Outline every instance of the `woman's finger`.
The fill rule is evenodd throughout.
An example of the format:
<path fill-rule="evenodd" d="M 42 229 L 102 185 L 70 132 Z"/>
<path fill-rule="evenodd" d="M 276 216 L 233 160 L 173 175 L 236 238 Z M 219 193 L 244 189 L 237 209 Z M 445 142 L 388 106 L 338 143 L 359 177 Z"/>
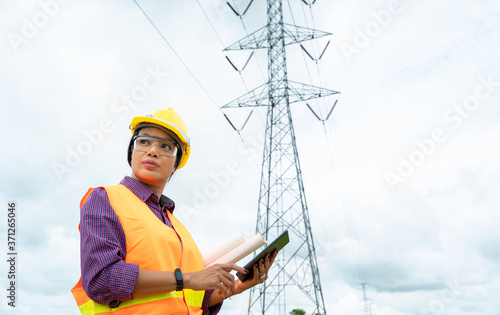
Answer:
<path fill-rule="evenodd" d="M 218 266 L 229 273 L 230 272 L 234 270 L 235 271 L 243 273 L 247 273 L 247 272 L 244 268 L 239 266 L 235 264 L 220 264 Z"/>
<path fill-rule="evenodd" d="M 218 290 L 219 292 L 219 294 L 223 294 L 224 298 L 226 298 L 228 289 L 231 285 L 229 281 L 228 280 L 224 278 L 225 279 L 219 280 L 214 289 Z"/>
<path fill-rule="evenodd" d="M 232 282 L 234 282 L 234 278 L 229 278 L 225 276 L 221 276 L 217 278 L 219 282 L 220 283 L 226 288 L 230 287 L 232 286 Z"/>
<path fill-rule="evenodd" d="M 225 297 L 226 298 L 228 297 L 226 296 L 232 295 L 235 290 L 236 281 L 235 283 L 234 279 L 233 277 L 233 280 L 232 285 L 229 289 L 228 287 L 228 291 Z"/>
<path fill-rule="evenodd" d="M 271 265 L 271 256 L 269 253 L 268 255 L 266 255 L 265 262 L 264 266 L 265 268 L 266 274 L 269 269 Z"/>
<path fill-rule="evenodd" d="M 271 266 L 273 264 L 276 257 L 277 257 L 278 252 L 279 251 L 275 250 L 271 258 L 271 264 L 270 262 Z"/>
<path fill-rule="evenodd" d="M 262 259 L 258 264 L 258 269 L 259 279 L 258 277 L 259 282 L 263 282 L 265 281 L 267 276 L 266 273 L 265 263 L 265 259 Z"/>
<path fill-rule="evenodd" d="M 253 278 L 255 282 L 259 283 L 260 281 L 260 277 L 261 275 L 259 265 L 260 267 L 260 262 L 254 265 L 254 278 Z"/>

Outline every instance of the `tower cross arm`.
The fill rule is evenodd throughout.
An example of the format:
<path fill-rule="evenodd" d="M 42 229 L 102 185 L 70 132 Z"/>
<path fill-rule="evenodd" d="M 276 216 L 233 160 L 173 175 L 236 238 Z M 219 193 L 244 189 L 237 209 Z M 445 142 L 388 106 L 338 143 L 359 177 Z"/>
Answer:
<path fill-rule="evenodd" d="M 305 41 L 332 35 L 331 33 L 284 23 L 284 31 L 285 45 L 288 45 L 298 43 Z M 257 49 L 269 48 L 268 39 L 268 26 L 261 28 L 245 37 L 233 44 L 225 48 L 224 51 L 234 50 Z"/>
<path fill-rule="evenodd" d="M 254 89 L 226 104 L 220 108 L 232 108 L 247 107 L 251 107 L 268 106 L 268 87 L 267 83 Z"/>
<path fill-rule="evenodd" d="M 267 48 L 267 31 L 266 27 L 263 27 L 250 34 L 233 44 L 225 48 L 224 51 L 234 50 L 257 49 Z"/>
<path fill-rule="evenodd" d="M 297 82 L 289 81 L 288 90 L 289 88 L 289 103 L 305 101 L 312 99 L 324 97 L 336 94 L 340 92 L 324 88 Z"/>
<path fill-rule="evenodd" d="M 340 93 L 337 91 L 293 81 L 288 81 L 288 89 L 289 103 L 299 102 L 317 98 L 325 97 Z M 264 107 L 269 105 L 268 92 L 268 84 L 266 83 L 252 90 L 228 103 L 221 107 L 222 108 L 259 107 L 264 106 Z"/>
<path fill-rule="evenodd" d="M 298 43 L 305 41 L 319 38 L 332 35 L 332 33 L 327 32 L 299 26 L 287 24 L 284 25 L 285 44 L 288 45 Z"/>

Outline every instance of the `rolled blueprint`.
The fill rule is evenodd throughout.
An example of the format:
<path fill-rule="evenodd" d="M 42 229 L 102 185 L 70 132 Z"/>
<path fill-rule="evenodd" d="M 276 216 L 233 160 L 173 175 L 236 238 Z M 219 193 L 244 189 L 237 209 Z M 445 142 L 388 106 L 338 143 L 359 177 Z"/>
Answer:
<path fill-rule="evenodd" d="M 245 235 L 241 232 L 233 236 L 226 240 L 225 242 L 203 254 L 203 261 L 205 267 L 210 264 L 214 261 L 227 253 L 231 250 L 242 244 L 246 241 Z"/>
<path fill-rule="evenodd" d="M 253 252 L 257 249 L 266 244 L 266 241 L 264 237 L 261 233 L 259 233 L 248 240 L 242 244 L 241 244 L 229 252 L 212 262 L 205 266 L 208 267 L 215 264 L 231 263 L 235 263 L 248 255 Z"/>

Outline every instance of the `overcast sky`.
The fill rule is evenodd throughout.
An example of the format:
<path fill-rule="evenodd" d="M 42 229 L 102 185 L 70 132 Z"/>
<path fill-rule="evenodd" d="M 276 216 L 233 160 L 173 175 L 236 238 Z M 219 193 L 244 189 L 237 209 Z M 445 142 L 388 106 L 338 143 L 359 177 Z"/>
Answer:
<path fill-rule="evenodd" d="M 329 120 L 323 125 L 302 102 L 293 104 L 292 111 L 327 314 L 363 314 L 361 282 L 365 281 L 373 314 L 396 315 L 425 314 L 497 314 L 500 307 L 500 231 L 500 140 L 500 62 L 500 2 L 492 0 L 476 1 L 318 1 L 310 8 L 298 0 L 284 1 L 285 22 L 332 32 L 333 36 L 302 44 L 315 59 L 331 41 L 317 66 L 297 45 L 287 47 L 288 79 L 340 91 L 338 98 L 309 103 L 324 119 L 335 100 L 339 100 Z M 2 297 L 1 314 L 79 314 L 69 290 L 79 278 L 79 201 L 89 187 L 117 184 L 130 170 L 125 158 L 131 118 L 171 106 L 185 118 L 192 141 L 192 155 L 186 166 L 176 174 L 163 192 L 177 202 L 176 215 L 189 227 L 202 252 L 241 230 L 249 237 L 254 234 L 259 188 L 265 109 L 255 112 L 239 138 L 218 108 L 268 80 L 265 50 L 256 52 L 240 76 L 225 59 L 227 55 L 241 70 L 251 51 L 223 52 L 223 48 L 266 24 L 266 2 L 256 0 L 241 21 L 222 0 L 167 1 L 137 0 L 168 41 L 167 45 L 133 1 L 85 1 L 71 0 L 9 1 L 0 2 L 1 36 L 0 62 L 2 145 L 0 193 L 4 217 L 0 219 L 2 260 L 0 282 L 7 289 L 7 202 L 17 201 L 18 301 L 14 312 Z M 246 293 L 226 303 L 221 314 L 245 314 L 248 298 Z M 248 112 L 244 109 L 229 116 L 239 123 Z M 241 13 L 250 1 L 232 0 Z"/>

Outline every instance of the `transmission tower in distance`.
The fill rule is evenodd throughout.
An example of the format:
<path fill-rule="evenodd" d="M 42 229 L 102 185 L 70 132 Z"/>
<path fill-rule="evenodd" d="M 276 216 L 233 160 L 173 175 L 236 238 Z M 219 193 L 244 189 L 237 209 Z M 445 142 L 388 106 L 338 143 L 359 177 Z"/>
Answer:
<path fill-rule="evenodd" d="M 369 301 L 367 297 L 366 290 L 366 283 L 362 283 L 361 286 L 362 286 L 363 296 L 364 314 L 365 315 L 372 315 L 371 309 Z"/>
<path fill-rule="evenodd" d="M 221 108 L 267 107 L 266 125 L 256 228 L 256 232 L 263 233 L 267 240 L 273 240 L 285 230 L 289 231 L 290 243 L 279 252 L 268 278 L 264 284 L 251 289 L 248 314 L 271 314 L 287 315 L 292 308 L 306 309 L 308 313 L 322 315 L 326 313 L 309 216 L 292 119 L 290 104 L 327 96 L 339 93 L 335 91 L 298 82 L 288 81 L 285 46 L 330 35 L 330 33 L 283 23 L 283 15 L 282 0 L 267 0 L 267 25 L 223 50 L 267 49 L 268 71 L 268 82 L 225 105 Z"/>

